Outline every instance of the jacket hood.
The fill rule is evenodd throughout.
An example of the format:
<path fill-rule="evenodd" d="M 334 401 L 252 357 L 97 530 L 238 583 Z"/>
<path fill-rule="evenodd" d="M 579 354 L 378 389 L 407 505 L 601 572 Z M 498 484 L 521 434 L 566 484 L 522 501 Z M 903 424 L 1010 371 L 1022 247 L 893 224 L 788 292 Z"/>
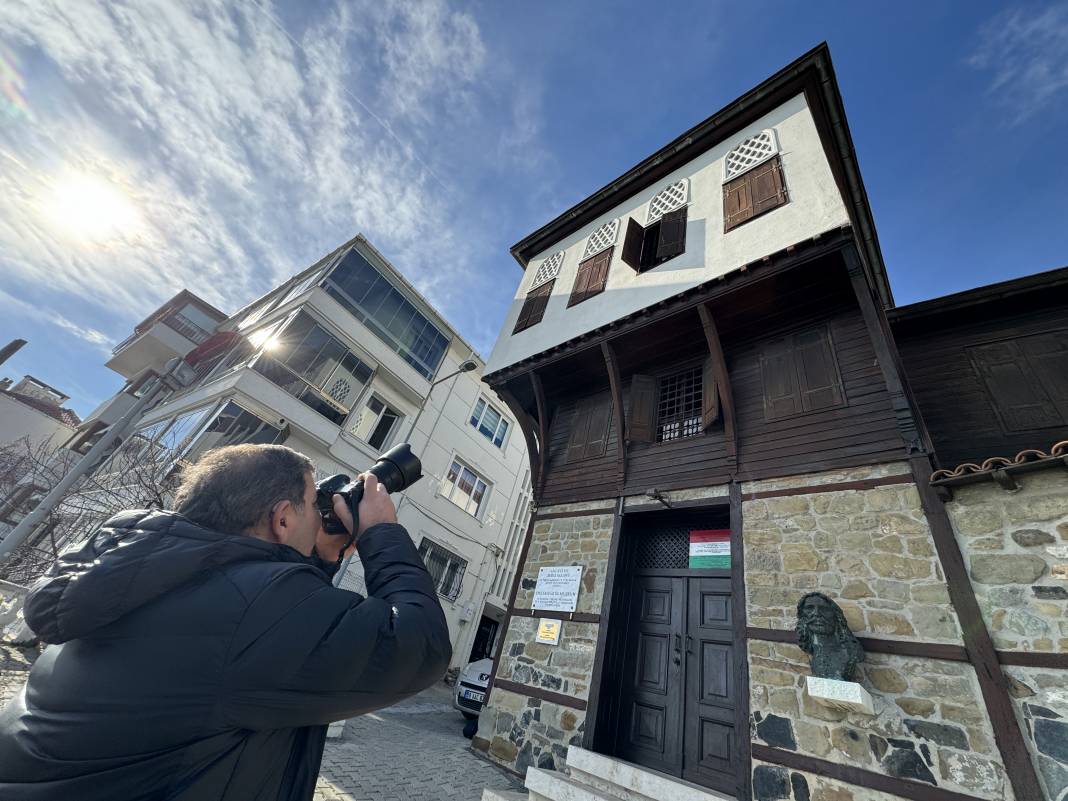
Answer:
<path fill-rule="evenodd" d="M 271 543 L 248 536 L 224 534 L 201 527 L 181 515 L 168 511 L 133 510 L 117 514 L 81 545 L 62 554 L 50 571 L 28 594 L 24 607 L 25 622 L 43 642 L 57 644 L 84 636 L 118 620 L 138 608 L 218 567 L 249 561 L 276 561 L 302 563 L 324 569 L 324 563 L 314 557 L 306 557 L 289 546 Z"/>

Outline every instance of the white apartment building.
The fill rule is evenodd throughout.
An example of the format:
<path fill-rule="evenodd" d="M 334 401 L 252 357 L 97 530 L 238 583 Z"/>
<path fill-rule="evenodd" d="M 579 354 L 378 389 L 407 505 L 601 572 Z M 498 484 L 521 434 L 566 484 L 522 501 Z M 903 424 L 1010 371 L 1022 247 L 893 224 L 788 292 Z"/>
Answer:
<path fill-rule="evenodd" d="M 408 529 L 436 582 L 452 635 L 454 668 L 492 653 L 530 513 L 531 489 L 526 445 L 521 431 L 505 405 L 481 380 L 484 361 L 367 240 L 360 235 L 228 318 L 185 290 L 144 321 L 130 338 L 119 345 L 107 365 L 128 379 L 124 388 L 89 416 L 69 445 L 83 451 L 128 409 L 149 379 L 173 356 L 184 356 L 195 368 L 199 379 L 190 387 L 171 395 L 145 415 L 138 432 L 125 445 L 191 462 L 211 447 L 247 442 L 283 443 L 313 458 L 319 479 L 339 472 L 354 476 L 390 447 L 407 440 L 422 461 L 424 478 L 396 497 L 399 521 Z M 362 573 L 355 559 L 342 586 L 362 591 Z M 474 369 L 460 370 L 470 360 Z"/>

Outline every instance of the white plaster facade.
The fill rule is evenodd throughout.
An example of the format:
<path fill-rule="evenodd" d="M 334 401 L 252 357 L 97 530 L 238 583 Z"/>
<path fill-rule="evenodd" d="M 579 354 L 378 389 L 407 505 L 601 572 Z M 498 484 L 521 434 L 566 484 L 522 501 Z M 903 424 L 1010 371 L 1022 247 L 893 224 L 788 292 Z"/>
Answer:
<path fill-rule="evenodd" d="M 661 180 L 639 192 L 531 259 L 487 365 L 487 372 L 492 373 L 639 310 L 816 235 L 849 223 L 847 211 L 834 179 L 804 95 L 797 95 L 760 119 L 716 145 Z M 778 142 L 789 202 L 724 234 L 723 195 L 726 155 L 737 145 L 766 129 L 772 129 Z M 649 271 L 638 274 L 621 260 L 621 253 L 629 217 L 645 226 L 649 201 L 663 189 L 683 179 L 688 180 L 688 217 L 685 252 Z M 569 309 L 567 304 L 589 236 L 614 218 L 620 221 L 605 291 Z M 528 291 L 542 262 L 562 249 L 566 253 L 542 321 L 514 335 L 512 331 Z"/>
<path fill-rule="evenodd" d="M 399 519 L 418 546 L 427 538 L 467 562 L 458 592 L 440 597 L 452 635 L 454 653 L 451 667 L 465 666 L 482 616 L 502 621 L 521 540 L 529 517 L 530 480 L 527 454 L 522 432 L 505 406 L 481 380 L 484 362 L 412 286 L 360 236 L 351 244 L 411 303 L 450 340 L 443 358 L 434 375 L 445 379 L 434 385 L 317 284 L 345 254 L 349 245 L 226 319 L 218 328 L 252 334 L 299 311 L 310 315 L 374 372 L 354 400 L 349 414 L 339 426 L 246 364 L 228 369 L 215 369 L 194 386 L 169 398 L 142 418 L 142 429 L 202 409 L 217 409 L 230 400 L 270 424 L 288 429 L 283 443 L 307 455 L 315 462 L 319 479 L 339 472 L 353 475 L 371 466 L 380 451 L 407 440 L 422 461 L 424 478 L 396 498 Z M 350 429 L 372 394 L 401 415 L 382 447 L 373 448 Z M 448 470 L 457 457 L 489 485 L 475 516 L 446 497 Z M 472 412 L 482 396 L 508 421 L 508 431 L 499 447 L 470 424 Z M 355 559 L 342 585 L 360 592 L 363 588 L 362 573 Z M 451 376 L 467 358 L 476 362 L 476 370 Z M 198 424 L 202 430 L 213 416 L 209 413 Z M 260 315 L 259 310 L 280 300 L 277 306 Z"/>
<path fill-rule="evenodd" d="M 31 447 L 35 448 L 47 442 L 52 447 L 57 447 L 74 434 L 75 429 L 52 416 L 20 401 L 10 395 L 0 393 L 0 444 L 8 443 L 28 437 Z"/>

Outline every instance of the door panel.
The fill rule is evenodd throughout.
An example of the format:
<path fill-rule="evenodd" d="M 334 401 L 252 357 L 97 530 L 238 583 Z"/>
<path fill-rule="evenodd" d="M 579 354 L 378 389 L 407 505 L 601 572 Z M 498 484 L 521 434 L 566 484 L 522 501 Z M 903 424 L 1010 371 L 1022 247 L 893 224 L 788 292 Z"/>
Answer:
<path fill-rule="evenodd" d="M 682 773 L 682 714 L 683 692 L 681 647 L 686 608 L 686 578 L 636 576 L 632 578 L 624 662 L 621 714 L 616 751 L 620 757 L 677 776 Z"/>
<path fill-rule="evenodd" d="M 730 580 L 718 578 L 689 578 L 688 583 L 686 634 L 685 756 L 683 777 L 731 794 L 736 790 L 736 772 L 739 768 L 734 724 L 735 680 L 733 673 L 733 619 Z"/>

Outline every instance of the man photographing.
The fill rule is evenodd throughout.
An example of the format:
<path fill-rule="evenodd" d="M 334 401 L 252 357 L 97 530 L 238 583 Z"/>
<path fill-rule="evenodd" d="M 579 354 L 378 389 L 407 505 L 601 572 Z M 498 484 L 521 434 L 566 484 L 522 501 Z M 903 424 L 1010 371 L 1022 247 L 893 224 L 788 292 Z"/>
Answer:
<path fill-rule="evenodd" d="M 316 504 L 312 462 L 297 452 L 279 445 L 240 445 L 212 451 L 184 473 L 173 511 L 128 511 L 113 517 L 80 548 L 66 553 L 29 595 L 24 607 L 27 623 L 49 646 L 36 661 L 25 687 L 0 714 L 0 798 L 10 801 L 67 798 L 83 801 L 201 801 L 259 799 L 305 801 L 312 798 L 329 723 L 385 707 L 427 687 L 443 675 L 451 655 L 448 628 L 433 584 L 384 487 L 367 473 L 354 546 L 364 566 L 368 598 L 332 586 L 331 580 L 348 538 L 325 534 Z M 353 519 L 340 496 L 334 496 L 334 513 L 351 529 Z"/>

